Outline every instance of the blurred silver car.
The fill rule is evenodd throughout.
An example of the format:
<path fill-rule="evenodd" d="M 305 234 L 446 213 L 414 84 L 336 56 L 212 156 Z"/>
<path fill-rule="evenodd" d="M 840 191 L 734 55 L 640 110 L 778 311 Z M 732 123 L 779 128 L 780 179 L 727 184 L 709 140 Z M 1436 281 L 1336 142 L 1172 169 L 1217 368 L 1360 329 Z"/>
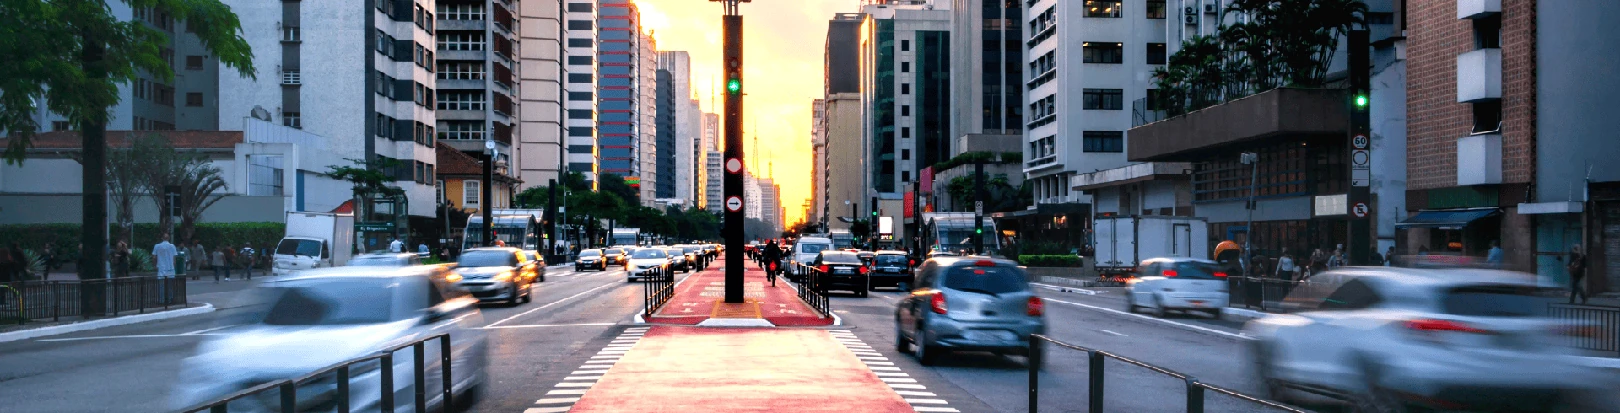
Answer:
<path fill-rule="evenodd" d="M 344 267 L 304 271 L 293 278 L 270 281 L 251 292 L 270 305 L 257 323 L 228 330 L 201 343 L 195 356 L 186 359 L 171 403 L 176 410 L 203 404 L 262 383 L 295 378 L 334 365 L 439 333 L 449 333 L 452 345 L 452 386 L 458 406 L 476 401 L 486 380 L 487 345 L 477 301 L 451 284 L 454 274 L 442 266 L 409 267 Z M 374 360 L 351 365 L 351 411 L 379 411 L 380 363 Z M 326 375 L 300 385 L 297 392 L 299 411 L 336 409 L 336 375 Z M 394 353 L 394 398 L 398 412 L 411 411 L 414 394 L 414 359 L 410 349 Z M 429 405 L 441 404 L 442 385 L 439 346 L 435 339 L 425 345 Z M 279 412 L 279 393 L 272 390 L 229 403 L 229 412 Z"/>
<path fill-rule="evenodd" d="M 1351 267 L 1316 275 L 1290 292 L 1282 305 L 1294 313 L 1278 314 L 1248 322 L 1243 332 L 1254 339 L 1251 348 L 1261 380 L 1273 399 L 1287 401 L 1313 394 L 1328 394 L 1352 402 L 1359 411 L 1405 411 L 1409 404 L 1443 410 L 1486 409 L 1541 411 L 1557 404 L 1569 393 L 1605 383 L 1596 370 L 1578 364 L 1565 336 L 1591 333 L 1589 327 L 1549 318 L 1549 306 L 1556 294 L 1535 284 L 1536 275 L 1492 270 L 1433 270 L 1384 267 Z"/>
<path fill-rule="evenodd" d="M 1023 270 L 1013 261 L 983 257 L 937 257 L 924 262 L 918 271 L 919 279 L 914 290 L 900 301 L 895 313 L 897 344 L 897 351 L 909 352 L 915 343 L 914 355 L 924 364 L 934 364 L 942 352 L 956 350 L 981 351 L 1028 356 L 1028 345 L 1031 334 L 1045 334 L 1044 301 L 1033 294 Z"/>
<path fill-rule="evenodd" d="M 347 265 L 352 266 L 395 266 L 393 267 L 422 265 L 422 257 L 417 254 L 411 253 L 373 253 L 371 254 L 365 254 L 352 258 Z"/>
<path fill-rule="evenodd" d="M 503 301 L 509 305 L 516 305 L 520 302 L 529 302 L 532 298 L 532 289 L 540 274 L 536 261 L 530 260 L 528 256 L 517 248 L 505 247 L 491 247 L 465 250 L 459 257 L 453 269 L 461 278 L 455 282 L 460 287 L 470 292 L 479 299 L 489 301 Z"/>
<path fill-rule="evenodd" d="M 1173 310 L 1188 313 L 1196 311 L 1209 313 L 1213 318 L 1220 319 L 1230 299 L 1227 275 L 1215 261 L 1179 257 L 1171 258 L 1154 258 L 1142 261 L 1137 270 L 1138 277 L 1129 280 L 1125 302 L 1127 312 L 1133 312 L 1145 308 L 1157 317 L 1164 318 L 1167 312 Z"/>

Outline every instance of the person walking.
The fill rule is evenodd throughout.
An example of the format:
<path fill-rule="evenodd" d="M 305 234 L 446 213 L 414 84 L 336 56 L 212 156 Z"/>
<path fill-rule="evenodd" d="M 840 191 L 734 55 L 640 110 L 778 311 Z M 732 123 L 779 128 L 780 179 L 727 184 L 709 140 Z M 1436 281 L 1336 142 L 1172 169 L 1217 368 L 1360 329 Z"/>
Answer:
<path fill-rule="evenodd" d="M 1320 247 L 1316 249 L 1314 249 L 1309 259 L 1307 267 L 1311 277 L 1326 270 L 1328 257 Z"/>
<path fill-rule="evenodd" d="M 216 251 L 216 254 L 222 254 L 221 262 L 219 264 L 224 274 L 224 280 L 228 282 L 231 281 L 231 270 L 235 262 L 236 254 L 235 250 L 231 249 L 229 245 L 225 244 L 220 246 Z"/>
<path fill-rule="evenodd" d="M 391 237 L 391 241 L 389 245 L 389 251 L 392 253 L 402 253 L 404 248 L 404 242 L 400 240 L 396 237 Z"/>
<path fill-rule="evenodd" d="M 160 242 L 155 245 L 152 250 L 159 285 L 160 295 L 164 304 L 168 304 L 171 300 L 170 293 L 170 282 L 176 274 L 175 259 L 178 253 L 176 246 L 169 242 L 169 237 L 166 233 L 160 237 Z"/>
<path fill-rule="evenodd" d="M 216 283 L 220 282 L 222 273 L 225 277 L 225 281 L 229 281 L 228 271 L 228 267 L 225 266 L 226 259 L 225 248 L 219 248 L 214 250 L 211 256 L 209 256 L 208 265 L 212 268 Z"/>
<path fill-rule="evenodd" d="M 131 252 L 127 243 L 123 241 L 119 241 L 114 249 L 112 253 L 112 268 L 116 277 L 126 277 L 129 275 L 130 263 L 130 256 Z"/>
<path fill-rule="evenodd" d="M 1493 267 L 1502 267 L 1504 253 L 1500 245 L 1500 240 L 1493 240 L 1490 244 L 1490 249 L 1488 250 L 1486 260 L 1487 264 Z"/>
<path fill-rule="evenodd" d="M 1393 265 L 1394 258 L 1396 253 L 1394 246 L 1390 246 L 1387 250 L 1383 257 L 1382 265 L 1388 267 Z"/>
<path fill-rule="evenodd" d="M 1277 265 L 1276 274 L 1277 278 L 1287 281 L 1292 281 L 1299 269 L 1287 248 L 1282 248 Z"/>
<path fill-rule="evenodd" d="M 251 280 L 252 276 L 252 271 L 255 264 L 256 253 L 249 243 L 244 243 L 239 253 L 239 261 L 244 263 L 245 280 Z"/>
<path fill-rule="evenodd" d="M 42 269 L 41 280 L 47 280 L 55 260 L 55 255 L 51 243 L 47 242 L 42 248 L 40 258 Z"/>
<path fill-rule="evenodd" d="M 1571 291 L 1569 304 L 1575 304 L 1576 296 L 1580 296 L 1580 304 L 1586 304 L 1588 297 L 1584 284 L 1584 279 L 1586 275 L 1586 258 L 1578 244 L 1571 248 L 1566 266 L 1566 268 L 1570 277 Z"/>

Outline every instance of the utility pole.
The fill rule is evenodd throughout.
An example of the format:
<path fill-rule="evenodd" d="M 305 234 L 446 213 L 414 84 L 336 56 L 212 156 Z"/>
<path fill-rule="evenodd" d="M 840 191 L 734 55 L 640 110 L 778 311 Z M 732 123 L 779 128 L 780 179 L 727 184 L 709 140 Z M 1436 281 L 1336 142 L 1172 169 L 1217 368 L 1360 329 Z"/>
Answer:
<path fill-rule="evenodd" d="M 1251 244 L 1256 232 L 1253 227 L 1253 219 L 1254 211 L 1257 207 L 1256 201 L 1258 168 L 1258 153 L 1241 153 L 1240 160 L 1242 164 L 1251 165 L 1251 184 L 1249 194 L 1249 199 L 1246 205 L 1248 212 L 1248 218 L 1246 226 L 1245 241 L 1243 248 L 1244 252 L 1240 263 L 1243 271 L 1243 276 L 1246 277 L 1252 276 L 1249 271 L 1252 254 Z"/>
<path fill-rule="evenodd" d="M 493 246 L 495 239 L 493 235 L 492 217 L 493 201 L 492 191 L 493 165 L 498 154 L 493 140 L 485 140 L 485 151 L 482 168 L 480 203 L 480 209 L 482 217 L 481 238 L 484 246 Z"/>
<path fill-rule="evenodd" d="M 721 2 L 724 8 L 723 25 L 723 69 L 726 80 L 725 85 L 723 133 L 725 143 L 724 154 L 724 234 L 726 249 L 731 252 L 727 257 L 724 274 L 724 303 L 744 303 L 744 259 L 740 253 L 744 250 L 745 222 L 743 199 L 744 174 L 742 129 L 743 125 L 743 19 L 738 10 L 738 5 L 751 0 L 710 0 Z"/>
<path fill-rule="evenodd" d="M 1370 217 L 1373 210 L 1370 206 L 1370 162 L 1372 149 L 1370 145 L 1370 60 L 1369 31 L 1365 29 L 1349 31 L 1347 41 L 1348 75 L 1351 87 L 1349 124 L 1350 168 L 1351 183 L 1347 195 L 1348 217 L 1347 227 L 1349 239 L 1346 252 L 1351 263 L 1355 265 L 1378 265 L 1369 261 L 1372 244 Z"/>
<path fill-rule="evenodd" d="M 548 197 L 547 210 L 545 213 L 545 222 L 544 231 L 547 241 L 546 246 L 547 250 L 545 255 L 551 255 L 555 256 L 557 252 L 556 244 L 557 242 L 556 238 L 557 212 L 559 209 L 557 203 L 557 187 L 558 183 L 557 179 L 550 179 L 548 182 Z"/>
<path fill-rule="evenodd" d="M 973 243 L 975 254 L 984 254 L 983 231 L 984 221 L 984 202 L 988 196 L 987 195 L 985 186 L 984 161 L 981 159 L 974 162 L 974 194 L 975 202 L 974 206 L 975 218 L 975 230 L 973 238 Z"/>

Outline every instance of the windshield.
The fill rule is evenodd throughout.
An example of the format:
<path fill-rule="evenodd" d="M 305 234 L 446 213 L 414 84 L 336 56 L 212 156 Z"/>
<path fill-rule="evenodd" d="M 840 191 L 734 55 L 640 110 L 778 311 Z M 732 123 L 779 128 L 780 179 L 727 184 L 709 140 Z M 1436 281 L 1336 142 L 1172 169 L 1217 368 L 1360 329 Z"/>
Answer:
<path fill-rule="evenodd" d="M 1178 262 L 1180 263 L 1168 264 L 1163 274 L 1168 277 L 1172 276 L 1177 279 L 1204 280 L 1215 280 L 1220 279 L 1215 275 L 1219 270 L 1216 265 L 1211 263 L 1191 262 Z"/>
<path fill-rule="evenodd" d="M 861 260 L 853 254 L 849 253 L 827 253 L 822 255 L 821 262 L 829 264 L 861 264 Z"/>
<path fill-rule="evenodd" d="M 582 257 L 596 257 L 601 255 L 601 253 L 595 250 L 587 250 L 583 251 L 578 254 Z"/>
<path fill-rule="evenodd" d="M 689 246 L 687 247 L 683 247 L 682 250 L 686 253 L 695 253 L 700 251 L 700 247 L 693 246 Z"/>
<path fill-rule="evenodd" d="M 308 239 L 283 239 L 277 247 L 275 254 L 282 255 L 320 256 L 321 250 L 321 241 Z"/>
<path fill-rule="evenodd" d="M 802 243 L 796 245 L 796 253 L 803 254 L 815 254 L 831 248 L 830 244 Z"/>
<path fill-rule="evenodd" d="M 268 325 L 342 325 L 382 323 L 393 320 L 393 296 L 396 290 L 395 280 L 387 278 L 322 280 L 296 285 L 270 287 L 266 290 L 272 297 L 273 304 L 261 322 Z"/>
<path fill-rule="evenodd" d="M 607 255 L 618 255 L 623 254 L 623 250 L 615 248 L 616 249 L 607 249 L 606 252 Z"/>
<path fill-rule="evenodd" d="M 1027 285 L 1022 271 L 1011 267 L 987 267 L 965 266 L 953 268 L 944 275 L 943 287 L 963 291 L 984 293 L 993 295 L 998 294 L 1026 291 Z"/>
<path fill-rule="evenodd" d="M 1452 289 L 1445 293 L 1441 301 L 1443 311 L 1448 314 L 1471 316 L 1504 317 L 1538 317 L 1548 315 L 1548 304 L 1555 302 L 1538 289 L 1529 287 L 1497 286 L 1471 286 Z"/>
<path fill-rule="evenodd" d="M 393 256 L 363 256 L 355 258 L 349 262 L 349 266 L 400 266 L 406 264 L 405 259 Z"/>
<path fill-rule="evenodd" d="M 877 255 L 874 260 L 876 265 L 893 266 L 903 266 L 907 264 L 907 260 L 905 256 L 899 255 Z"/>
<path fill-rule="evenodd" d="M 516 266 L 516 257 L 511 253 L 506 251 L 488 250 L 483 251 L 468 251 L 461 256 L 458 261 L 459 266 L 468 267 L 509 266 Z"/>
<path fill-rule="evenodd" d="M 649 249 L 642 249 L 638 250 L 632 254 L 631 258 L 636 259 L 649 259 L 668 258 L 664 251 L 656 249 Z"/>

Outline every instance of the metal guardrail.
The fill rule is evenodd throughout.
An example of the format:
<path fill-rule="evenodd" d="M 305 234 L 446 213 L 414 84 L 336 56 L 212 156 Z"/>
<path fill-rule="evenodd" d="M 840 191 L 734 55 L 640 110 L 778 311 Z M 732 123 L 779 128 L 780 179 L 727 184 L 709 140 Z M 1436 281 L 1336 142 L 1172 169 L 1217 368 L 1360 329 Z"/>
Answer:
<path fill-rule="evenodd" d="M 1274 310 L 1280 308 L 1278 304 L 1282 302 L 1287 295 L 1304 282 L 1271 278 L 1249 277 L 1228 277 L 1230 297 L 1229 306 L 1234 307 L 1241 306 L 1245 308 L 1253 308 L 1263 310 Z"/>
<path fill-rule="evenodd" d="M 642 275 L 644 290 L 644 309 L 643 313 L 644 317 L 650 317 L 674 296 L 674 285 L 672 272 L 667 271 L 667 267 L 660 267 L 649 270 L 650 278 L 646 275 Z"/>
<path fill-rule="evenodd" d="M 336 375 L 336 405 L 338 413 L 350 413 L 350 368 L 355 364 L 372 360 L 380 360 L 379 411 L 395 412 L 393 373 L 393 353 L 409 347 L 413 349 L 414 363 L 413 370 L 414 412 L 427 413 L 425 343 L 438 338 L 440 345 L 443 407 L 453 406 L 452 348 L 449 333 L 439 333 L 419 340 L 394 346 L 376 353 L 342 362 L 299 377 L 279 380 L 254 386 L 206 403 L 182 410 L 186 413 L 207 411 L 211 413 L 227 413 L 229 402 L 253 396 L 272 389 L 279 389 L 280 413 L 293 413 L 298 411 L 297 386 L 331 373 Z"/>
<path fill-rule="evenodd" d="M 1620 308 L 1570 304 L 1549 303 L 1548 314 L 1552 318 L 1595 329 L 1592 334 L 1567 336 L 1568 344 L 1574 347 L 1589 350 L 1607 352 L 1620 352 Z"/>
<path fill-rule="evenodd" d="M 1204 413 L 1206 391 L 1210 391 L 1278 410 L 1299 413 L 1309 412 L 1277 402 L 1249 395 L 1223 387 L 1201 382 L 1192 376 L 1105 351 L 1088 348 L 1059 341 L 1039 334 L 1033 334 L 1029 340 L 1028 397 L 1028 412 L 1033 413 L 1038 412 L 1039 380 L 1039 372 L 1044 356 L 1041 348 L 1048 342 L 1055 346 L 1087 353 L 1089 361 L 1088 382 L 1088 390 L 1089 413 L 1104 413 L 1105 373 L 1105 361 L 1110 358 L 1172 377 L 1183 380 L 1186 387 L 1186 413 Z"/>
<path fill-rule="evenodd" d="M 184 308 L 188 303 L 187 284 L 183 277 L 138 276 L 101 279 L 41 281 L 19 281 L 0 283 L 0 319 L 7 319 L 14 315 L 19 318 L 18 323 L 46 319 L 58 322 L 61 318 L 112 316 L 127 312 L 143 313 L 148 309 Z"/>
<path fill-rule="evenodd" d="M 798 263 L 797 268 L 801 276 L 796 285 L 799 297 L 802 301 L 809 305 L 823 316 L 831 316 L 830 302 L 824 282 L 827 275 L 818 268 Z"/>

